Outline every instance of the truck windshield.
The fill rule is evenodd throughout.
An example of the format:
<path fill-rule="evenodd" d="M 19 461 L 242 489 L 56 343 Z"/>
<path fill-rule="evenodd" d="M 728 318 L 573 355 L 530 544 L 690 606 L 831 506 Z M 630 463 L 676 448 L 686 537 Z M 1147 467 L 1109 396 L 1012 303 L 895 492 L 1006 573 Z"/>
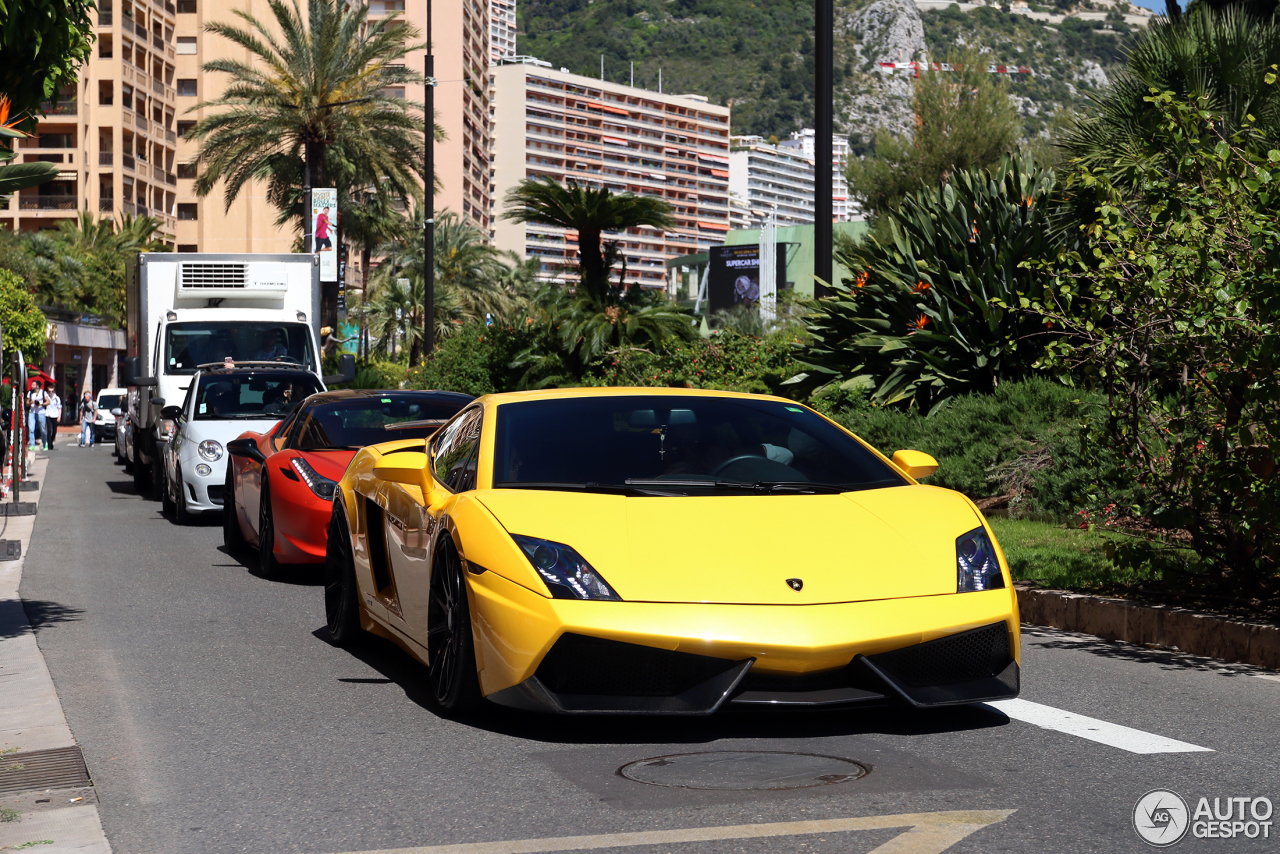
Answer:
<path fill-rule="evenodd" d="M 164 355 L 164 370 L 166 374 L 192 374 L 200 364 L 219 363 L 229 356 L 236 361 L 286 361 L 310 368 L 315 364 L 310 329 L 305 323 L 205 321 L 172 323 L 167 328 Z"/>

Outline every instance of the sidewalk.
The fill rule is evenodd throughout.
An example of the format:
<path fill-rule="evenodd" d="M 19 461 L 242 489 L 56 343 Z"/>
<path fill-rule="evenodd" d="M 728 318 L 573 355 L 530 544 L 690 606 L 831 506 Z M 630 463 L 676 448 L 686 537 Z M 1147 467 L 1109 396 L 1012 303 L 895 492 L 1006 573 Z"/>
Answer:
<path fill-rule="evenodd" d="M 108 854 L 111 850 L 103 832 L 96 805 L 96 797 L 78 748 L 67 724 L 51 678 L 18 591 L 37 516 L 0 517 L 0 539 L 21 541 L 22 557 L 14 561 L 0 562 L 0 850 L 30 846 L 43 854 Z M 28 476 L 43 487 L 49 460 L 39 452 Z M 21 490 L 21 501 L 39 502 L 40 491 Z"/>

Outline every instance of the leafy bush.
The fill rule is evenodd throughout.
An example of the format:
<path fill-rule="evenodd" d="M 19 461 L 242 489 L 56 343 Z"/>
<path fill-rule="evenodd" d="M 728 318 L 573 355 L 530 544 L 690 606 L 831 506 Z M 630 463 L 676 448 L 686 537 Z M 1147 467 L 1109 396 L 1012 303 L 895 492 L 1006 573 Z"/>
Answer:
<path fill-rule="evenodd" d="M 39 362 L 44 353 L 46 336 L 46 319 L 44 314 L 37 308 L 25 283 L 18 275 L 8 270 L 0 269 L 0 328 L 3 334 L 3 345 L 5 358 L 3 368 L 7 369 L 11 362 L 11 355 L 20 348 L 28 362 Z"/>
<path fill-rule="evenodd" d="M 551 371 L 556 363 L 553 335 L 544 328 L 532 324 L 487 326 L 482 322 L 473 322 L 460 327 L 455 333 L 441 340 L 430 359 L 407 372 L 406 387 L 457 391 L 477 396 L 527 387 L 528 366 L 516 366 L 517 357 L 530 350 L 546 353 L 547 369 Z"/>
<path fill-rule="evenodd" d="M 408 372 L 407 365 L 394 361 L 374 360 L 367 364 L 358 367 L 355 379 L 349 387 L 359 389 L 398 389 L 405 382 Z"/>
<path fill-rule="evenodd" d="M 948 184 L 915 193 L 900 208 L 886 212 L 893 243 L 883 244 L 872 235 L 860 244 L 843 243 L 836 256 L 854 275 L 835 289 L 835 296 L 815 301 L 807 330 L 812 340 L 798 349 L 797 360 L 811 369 L 795 378 L 802 388 L 836 383 L 846 388 L 866 388 L 878 405 L 899 403 L 931 411 L 958 395 L 995 390 L 1000 384 L 1027 376 L 1043 345 L 1044 320 L 1018 310 L 1023 295 L 1040 293 L 1045 272 L 1027 267 L 1027 261 L 1055 257 L 1059 244 L 1049 228 L 1047 203 L 1054 184 L 1054 171 L 1038 167 L 1025 157 L 1010 157 L 996 169 L 960 172 Z"/>
<path fill-rule="evenodd" d="M 1101 400 L 1039 377 L 1002 385 L 990 394 L 977 394 L 956 398 L 951 405 L 931 416 L 893 408 L 865 406 L 837 413 L 834 419 L 888 456 L 900 448 L 924 451 L 939 460 L 939 469 L 926 483 L 958 490 L 975 499 L 1006 496 L 1012 514 L 1068 514 L 1081 507 L 1111 500 L 1120 485 L 1114 462 L 1109 456 L 1084 452 L 1080 439 L 1082 424 L 1098 416 Z"/>
<path fill-rule="evenodd" d="M 677 387 L 713 389 L 755 393 L 778 394 L 784 381 L 800 367 L 790 355 L 795 340 L 792 334 L 783 331 L 760 339 L 725 330 L 704 339 L 672 343 L 657 352 L 636 348 L 625 348 L 591 365 L 582 380 L 583 385 L 602 386 Z"/>

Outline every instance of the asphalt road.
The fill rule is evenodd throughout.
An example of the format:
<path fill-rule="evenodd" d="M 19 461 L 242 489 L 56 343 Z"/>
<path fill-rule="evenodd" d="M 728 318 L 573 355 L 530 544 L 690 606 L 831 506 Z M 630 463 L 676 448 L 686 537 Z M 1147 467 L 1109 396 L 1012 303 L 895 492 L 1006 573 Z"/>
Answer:
<path fill-rule="evenodd" d="M 1144 754 L 1014 719 L 986 706 L 920 713 L 892 710 L 793 715 L 735 714 L 706 719 L 559 719 L 493 710 L 465 723 L 441 718 L 424 696 L 424 670 L 390 645 L 371 639 L 353 653 L 327 644 L 320 586 L 305 577 L 286 583 L 263 580 L 223 551 L 217 522 L 181 529 L 160 515 L 159 504 L 138 496 L 106 446 L 90 451 L 70 447 L 53 451 L 21 590 L 68 719 L 94 777 L 105 829 L 116 854 L 207 852 L 344 852 L 552 837 L 814 821 L 807 834 L 766 836 L 786 829 L 716 831 L 723 838 L 689 842 L 689 836 L 607 837 L 590 845 L 646 854 L 899 851 L 1122 852 L 1148 849 L 1132 828 L 1135 803 L 1150 789 L 1171 789 L 1194 809 L 1199 798 L 1266 797 L 1280 806 L 1280 679 L 1255 670 L 1051 632 L 1024 634 L 1023 699 L 1203 747 L 1205 751 Z M 872 771 L 857 781 L 783 792 L 706 791 L 657 787 L 624 779 L 616 771 L 627 762 L 672 754 L 734 750 L 805 752 L 863 761 Z M 893 819 L 841 825 L 830 820 L 958 811 L 1013 811 L 1002 822 L 988 815 L 977 830 L 902 833 L 923 819 Z M 1182 839 L 1175 850 L 1280 852 L 1279 808 L 1270 839 Z"/>

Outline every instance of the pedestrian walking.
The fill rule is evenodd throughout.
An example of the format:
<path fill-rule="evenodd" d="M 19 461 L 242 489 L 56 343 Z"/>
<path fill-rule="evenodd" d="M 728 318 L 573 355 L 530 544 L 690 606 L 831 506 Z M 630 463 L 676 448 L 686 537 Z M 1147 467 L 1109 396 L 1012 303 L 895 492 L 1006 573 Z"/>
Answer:
<path fill-rule="evenodd" d="M 96 413 L 96 406 L 91 391 L 85 390 L 79 405 L 79 413 L 81 432 L 79 443 L 79 447 L 94 447 L 94 431 L 93 426 Z"/>
<path fill-rule="evenodd" d="M 63 410 L 62 400 L 55 389 L 51 388 L 47 391 L 46 417 L 45 451 L 53 448 Z"/>
<path fill-rule="evenodd" d="M 28 397 L 28 430 L 29 448 L 34 449 L 40 446 L 43 441 L 45 426 L 45 407 L 47 400 L 41 381 L 37 380 L 32 385 Z"/>

